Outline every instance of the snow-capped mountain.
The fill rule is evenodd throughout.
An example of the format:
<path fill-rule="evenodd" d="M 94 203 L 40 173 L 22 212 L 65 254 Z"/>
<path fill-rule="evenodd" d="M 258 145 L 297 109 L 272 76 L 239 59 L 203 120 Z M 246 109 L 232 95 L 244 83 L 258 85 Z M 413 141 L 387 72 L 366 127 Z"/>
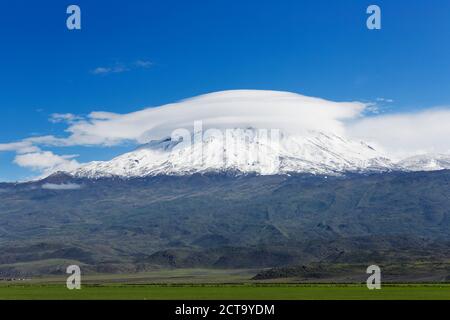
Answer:
<path fill-rule="evenodd" d="M 333 134 L 314 131 L 309 131 L 301 135 L 293 135 L 280 132 L 270 132 L 264 135 L 256 129 L 232 129 L 221 134 L 211 135 L 195 142 L 195 134 L 185 138 L 172 139 L 168 138 L 151 142 L 140 147 L 133 151 L 104 162 L 92 162 L 82 166 L 69 174 L 79 177 L 95 178 L 106 177 L 137 177 L 157 175 L 179 175 L 203 172 L 216 172 L 231 171 L 245 173 L 253 173 L 266 175 L 273 174 L 300 173 L 325 174 L 333 174 L 347 172 L 376 171 L 385 171 L 393 168 L 393 163 L 382 154 L 363 142 L 350 140 Z"/>
<path fill-rule="evenodd" d="M 347 122 L 355 121 L 367 106 L 358 102 L 334 102 L 287 92 L 252 90 L 232 90 L 206 94 L 176 103 L 143 110 L 122 116 L 118 114 L 82 123 L 72 130 L 85 140 L 91 137 L 98 139 L 98 132 L 102 132 L 101 140 L 107 131 L 105 143 L 121 141 L 149 142 L 132 151 L 119 156 L 109 161 L 86 163 L 68 173 L 73 176 L 90 178 L 111 177 L 141 177 L 159 175 L 183 175 L 195 173 L 218 172 L 254 173 L 264 175 L 298 173 L 321 174 L 340 174 L 350 172 L 415 171 L 450 169 L 450 156 L 436 154 L 411 157 L 399 162 L 391 159 L 398 159 L 392 149 L 387 154 L 362 141 L 365 136 L 358 131 L 348 129 Z M 383 147 L 377 140 L 371 138 L 375 145 Z"/>

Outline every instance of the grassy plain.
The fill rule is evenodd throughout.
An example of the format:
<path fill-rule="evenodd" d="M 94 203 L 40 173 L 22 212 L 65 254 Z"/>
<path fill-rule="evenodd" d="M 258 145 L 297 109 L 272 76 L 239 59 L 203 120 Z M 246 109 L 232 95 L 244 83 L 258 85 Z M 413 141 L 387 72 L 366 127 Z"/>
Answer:
<path fill-rule="evenodd" d="M 296 279 L 284 279 L 285 283 L 275 283 L 271 281 L 258 281 L 250 280 L 255 271 L 250 269 L 232 270 L 182 269 L 153 271 L 144 273 L 117 275 L 101 274 L 83 275 L 81 290 L 68 290 L 65 285 L 65 278 L 59 277 L 36 278 L 18 281 L 6 281 L 0 282 L 0 299 L 29 300 L 51 299 L 49 300 L 80 299 L 94 300 L 98 299 L 169 300 L 173 299 L 202 300 L 214 299 L 223 300 L 320 300 L 326 299 L 337 300 L 376 300 L 403 299 L 407 300 L 438 299 L 450 300 L 450 284 L 383 284 L 381 290 L 368 290 L 364 284 L 333 284 L 295 283 Z"/>
<path fill-rule="evenodd" d="M 381 290 L 368 290 L 364 285 L 320 284 L 312 285 L 264 284 L 221 285 L 219 284 L 199 285 L 192 284 L 188 285 L 135 285 L 119 284 L 85 285 L 79 290 L 67 290 L 64 285 L 45 285 L 33 284 L 21 285 L 0 285 L 0 299 L 29 300 L 70 300 L 74 299 L 101 300 L 116 299 L 123 300 L 127 299 L 138 300 L 169 300 L 173 299 L 190 300 L 250 300 L 254 299 L 263 300 L 382 300 L 386 299 L 423 300 L 433 299 L 444 300 L 450 300 L 450 285 L 427 284 L 403 285 L 384 285 Z"/>

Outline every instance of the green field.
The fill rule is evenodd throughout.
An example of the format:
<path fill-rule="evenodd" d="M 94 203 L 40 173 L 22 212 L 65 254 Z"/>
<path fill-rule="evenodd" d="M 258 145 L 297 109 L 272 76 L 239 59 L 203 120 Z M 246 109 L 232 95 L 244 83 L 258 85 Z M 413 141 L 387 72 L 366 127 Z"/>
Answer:
<path fill-rule="evenodd" d="M 126 274 L 87 274 L 82 276 L 82 290 L 68 290 L 65 285 L 65 276 L 39 277 L 17 281 L 0 281 L 0 299 L 120 299 L 155 300 L 185 299 L 194 300 L 211 299 L 224 300 L 228 299 L 289 300 L 352 299 L 442 299 L 450 300 L 450 284 L 392 284 L 384 283 L 381 290 L 368 290 L 364 284 L 347 284 L 307 283 L 303 280 L 292 278 L 265 280 L 251 280 L 257 270 L 250 269 L 164 269 L 147 272 Z"/>
<path fill-rule="evenodd" d="M 151 300 L 190 299 L 194 300 L 211 299 L 227 299 L 308 300 L 333 299 L 354 299 L 358 300 L 365 299 L 450 299 L 450 285 L 423 285 L 386 285 L 380 290 L 368 290 L 364 285 L 329 285 L 321 284 L 315 285 L 263 284 L 221 285 L 217 284 L 207 285 L 197 285 L 193 284 L 185 285 L 176 284 L 168 285 L 137 285 L 117 284 L 85 285 L 79 290 L 67 290 L 64 285 L 48 284 L 26 284 L 22 285 L 16 284 L 7 285 L 3 284 L 0 288 L 0 299 L 126 299 Z"/>

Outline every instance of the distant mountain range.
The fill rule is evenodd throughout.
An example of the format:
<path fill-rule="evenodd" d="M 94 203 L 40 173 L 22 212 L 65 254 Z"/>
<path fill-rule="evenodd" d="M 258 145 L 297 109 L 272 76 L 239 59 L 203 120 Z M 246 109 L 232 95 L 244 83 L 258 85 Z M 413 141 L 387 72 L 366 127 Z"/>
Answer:
<path fill-rule="evenodd" d="M 364 142 L 351 140 L 334 134 L 315 131 L 308 131 L 301 135 L 295 135 L 279 132 L 276 141 L 271 140 L 271 136 L 267 139 L 261 139 L 257 129 L 232 129 L 227 134 L 213 135 L 203 139 L 202 143 L 195 142 L 194 134 L 188 138 L 193 142 L 187 144 L 181 139 L 167 138 L 149 143 L 109 161 L 95 161 L 84 165 L 68 174 L 78 178 L 97 178 L 112 177 L 131 178 L 164 175 L 188 175 L 196 173 L 217 173 L 232 172 L 242 174 L 276 175 L 281 174 L 305 174 L 332 175 L 350 173 L 384 172 L 395 171 L 425 171 L 450 169 L 450 156 L 437 154 L 418 155 L 396 162 Z"/>

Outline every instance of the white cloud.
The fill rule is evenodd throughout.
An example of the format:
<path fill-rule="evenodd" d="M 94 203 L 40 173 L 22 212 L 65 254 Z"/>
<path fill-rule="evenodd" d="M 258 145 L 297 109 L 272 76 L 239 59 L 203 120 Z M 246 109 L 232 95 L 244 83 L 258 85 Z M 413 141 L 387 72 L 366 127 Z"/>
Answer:
<path fill-rule="evenodd" d="M 149 61 L 143 60 L 138 60 L 135 62 L 135 66 L 142 68 L 148 68 L 154 65 L 153 64 L 153 63 Z"/>
<path fill-rule="evenodd" d="M 93 74 L 98 75 L 104 75 L 112 73 L 120 73 L 125 72 L 130 70 L 128 68 L 124 66 L 118 65 L 119 66 L 109 67 L 98 67 L 93 70 L 92 71 Z"/>
<path fill-rule="evenodd" d="M 23 140 L 23 142 L 40 145 L 47 146 L 71 146 L 70 142 L 67 139 L 63 138 L 58 138 L 52 135 L 47 135 L 45 136 L 39 136 L 27 138 Z"/>
<path fill-rule="evenodd" d="M 92 71 L 93 74 L 106 74 L 110 72 L 111 70 L 110 68 L 104 67 L 98 67 L 93 70 Z"/>
<path fill-rule="evenodd" d="M 372 143 L 383 149 L 391 156 L 398 159 L 417 154 L 428 153 L 450 153 L 450 108 L 437 108 L 414 113 L 403 113 L 377 116 L 360 119 L 349 125 L 347 129 L 350 135 Z"/>
<path fill-rule="evenodd" d="M 246 90 L 235 90 L 209 94 L 154 108 L 149 108 L 127 114 L 99 113 L 92 113 L 87 120 L 74 123 L 68 127 L 67 131 L 71 134 L 67 140 L 74 144 L 89 144 L 113 145 L 128 141 L 143 143 L 153 139 L 158 139 L 170 135 L 173 130 L 180 128 L 192 129 L 194 121 L 202 120 L 204 128 L 230 128 L 239 127 L 272 128 L 282 128 L 287 131 L 320 130 L 344 133 L 344 120 L 357 118 L 365 108 L 365 104 L 358 102 L 334 102 L 318 98 L 307 97 L 297 94 L 285 92 Z"/>
<path fill-rule="evenodd" d="M 117 64 L 113 66 L 103 66 L 97 67 L 91 71 L 92 74 L 97 75 L 105 75 L 113 73 L 121 73 L 125 72 L 130 71 L 133 69 L 145 69 L 149 68 L 154 65 L 153 64 L 152 62 L 145 60 L 138 60 L 133 63 L 127 64 L 129 65 L 121 64 Z"/>
<path fill-rule="evenodd" d="M 358 118 L 369 105 L 359 102 L 337 102 L 286 92 L 255 90 L 234 90 L 207 94 L 158 107 L 148 108 L 125 114 L 97 111 L 91 113 L 85 118 L 70 114 L 54 114 L 51 119 L 55 121 L 67 121 L 68 126 L 65 131 L 69 133 L 68 137 L 60 138 L 51 135 L 26 138 L 17 144 L 30 146 L 34 145 L 57 146 L 75 146 L 80 145 L 87 146 L 102 145 L 107 146 L 116 145 L 129 141 L 137 143 L 143 143 L 168 136 L 176 129 L 183 128 L 192 129 L 194 122 L 201 120 L 204 129 L 213 128 L 219 129 L 241 127 L 270 128 L 278 128 L 293 132 L 297 132 L 305 130 L 318 130 L 344 134 L 346 121 Z M 12 149 L 11 144 L 7 144 L 2 147 Z"/>
<path fill-rule="evenodd" d="M 370 103 L 368 104 L 367 104 L 365 109 L 364 112 L 365 115 L 375 114 L 379 114 L 381 111 L 379 105 L 378 105 L 375 103 Z"/>
<path fill-rule="evenodd" d="M 59 113 L 55 113 L 50 115 L 49 121 L 53 123 L 59 123 L 68 122 L 68 123 L 81 120 L 83 119 L 82 117 L 75 115 L 71 113 L 67 113 L 63 114 Z"/>
<path fill-rule="evenodd" d="M 121 117 L 121 115 L 119 114 L 108 112 L 91 112 L 88 117 L 89 118 L 93 120 L 108 120 L 115 119 Z"/>
<path fill-rule="evenodd" d="M 42 189 L 53 190 L 76 190 L 81 189 L 82 186 L 77 184 L 72 183 L 62 184 L 58 184 L 46 183 L 42 185 Z"/>
<path fill-rule="evenodd" d="M 375 101 L 382 102 L 391 103 L 395 101 L 392 99 L 380 97 L 379 97 L 375 99 L 377 100 Z"/>
<path fill-rule="evenodd" d="M 28 168 L 35 171 L 47 173 L 52 173 L 58 171 L 70 171 L 78 168 L 80 164 L 76 160 L 72 159 L 78 156 L 76 155 L 57 155 L 49 151 L 42 151 L 40 152 L 36 152 L 16 155 L 14 162 L 21 167 Z"/>
<path fill-rule="evenodd" d="M 3 151 L 15 151 L 15 152 L 20 154 L 34 152 L 39 152 L 40 150 L 41 149 L 36 146 L 34 146 L 32 142 L 24 140 L 23 141 L 7 143 L 0 144 L 0 152 Z"/>

